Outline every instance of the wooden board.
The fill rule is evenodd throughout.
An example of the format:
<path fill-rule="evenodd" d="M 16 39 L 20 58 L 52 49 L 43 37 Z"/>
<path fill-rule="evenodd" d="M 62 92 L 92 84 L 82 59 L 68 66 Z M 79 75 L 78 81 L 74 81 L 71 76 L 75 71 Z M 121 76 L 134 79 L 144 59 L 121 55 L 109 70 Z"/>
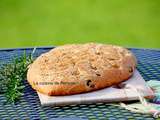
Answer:
<path fill-rule="evenodd" d="M 112 102 L 125 101 L 136 100 L 138 99 L 138 95 L 135 90 L 127 87 L 128 85 L 133 86 L 133 87 L 138 89 L 144 96 L 152 96 L 154 95 L 152 91 L 145 83 L 145 81 L 138 71 L 137 69 L 134 73 L 134 75 L 128 80 L 120 84 L 125 84 L 125 87 L 123 88 L 117 88 L 113 86 L 111 87 L 99 90 L 87 93 L 74 95 L 62 96 L 49 96 L 42 94 L 38 92 L 37 91 L 41 104 L 41 105 L 46 106 L 57 106 L 75 104 L 83 104 L 99 102 Z"/>

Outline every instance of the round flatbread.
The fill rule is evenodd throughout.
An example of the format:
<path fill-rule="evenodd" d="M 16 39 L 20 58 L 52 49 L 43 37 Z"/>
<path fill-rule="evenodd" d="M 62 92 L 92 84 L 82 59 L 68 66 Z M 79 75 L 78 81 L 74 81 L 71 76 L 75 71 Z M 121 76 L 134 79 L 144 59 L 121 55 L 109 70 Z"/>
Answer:
<path fill-rule="evenodd" d="M 126 80 L 132 75 L 136 67 L 136 59 L 134 55 L 128 50 L 122 47 L 113 45 L 109 45 L 94 43 L 90 43 L 86 44 L 74 44 L 61 46 L 53 49 L 48 52 L 41 55 L 30 65 L 27 75 L 27 79 L 30 85 L 37 91 L 47 95 L 68 95 L 88 92 L 100 89 L 114 85 Z"/>

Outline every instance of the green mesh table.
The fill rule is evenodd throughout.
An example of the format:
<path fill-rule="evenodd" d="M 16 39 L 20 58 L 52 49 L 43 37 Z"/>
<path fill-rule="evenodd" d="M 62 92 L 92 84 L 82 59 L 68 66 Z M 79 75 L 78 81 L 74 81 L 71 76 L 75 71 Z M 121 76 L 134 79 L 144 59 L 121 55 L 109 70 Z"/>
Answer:
<path fill-rule="evenodd" d="M 133 120 L 135 119 L 140 120 L 152 120 L 154 119 L 151 115 L 133 113 L 129 111 L 119 107 L 111 106 L 113 105 L 108 105 L 105 103 L 90 104 L 74 105 L 70 105 L 62 107 L 43 107 L 41 106 L 37 95 L 35 91 L 33 91 L 31 87 L 29 85 L 25 79 L 25 90 L 24 95 L 18 103 L 14 105 L 12 104 L 8 104 L 4 105 L 5 99 L 4 95 L 0 95 L 0 119 L 46 119 L 61 118 L 66 117 L 75 118 L 75 117 L 83 119 L 99 119 L 118 120 L 116 119 L 124 120 L 128 119 Z M 135 54 L 138 60 L 138 69 L 146 81 L 149 80 L 153 79 L 160 80 L 160 50 L 141 49 L 137 49 L 131 48 L 130 50 Z M 25 49 L 28 55 L 33 49 L 34 48 L 26 48 L 24 49 L 4 49 L 0 50 L 0 61 L 4 63 L 5 62 L 10 62 L 12 58 L 16 55 L 22 55 Z M 48 47 L 44 48 L 37 48 L 34 58 L 38 56 L 42 53 L 49 51 L 52 47 Z"/>

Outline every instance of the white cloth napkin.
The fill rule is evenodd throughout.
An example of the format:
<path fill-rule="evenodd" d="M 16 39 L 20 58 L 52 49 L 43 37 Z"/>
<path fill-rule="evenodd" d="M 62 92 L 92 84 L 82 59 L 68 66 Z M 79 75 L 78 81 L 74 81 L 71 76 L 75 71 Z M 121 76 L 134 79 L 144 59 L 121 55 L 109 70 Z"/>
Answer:
<path fill-rule="evenodd" d="M 130 85 L 135 87 L 136 88 L 137 88 L 143 92 L 144 96 L 152 96 L 154 95 L 152 91 L 145 83 L 145 81 L 138 71 L 139 70 L 136 70 L 131 78 L 126 81 L 121 83 L 121 84 L 125 84 L 125 87 L 123 88 L 117 88 L 113 86 L 108 88 L 106 88 L 99 90 L 91 92 L 81 94 L 64 96 L 49 96 L 42 94 L 38 92 L 37 91 L 41 104 L 41 105 L 46 106 L 57 106 L 73 104 L 83 104 L 101 102 L 114 102 L 125 101 L 134 100 L 138 100 L 138 96 L 134 90 L 132 89 L 127 88 L 127 85 Z"/>

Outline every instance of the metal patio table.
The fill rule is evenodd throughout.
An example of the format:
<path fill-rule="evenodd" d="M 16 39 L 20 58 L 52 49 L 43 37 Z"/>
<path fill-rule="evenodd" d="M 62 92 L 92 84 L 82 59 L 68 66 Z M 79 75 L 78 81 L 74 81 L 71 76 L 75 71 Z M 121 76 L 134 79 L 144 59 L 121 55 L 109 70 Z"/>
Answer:
<path fill-rule="evenodd" d="M 92 120 L 100 119 L 105 120 L 103 119 L 114 120 L 124 120 L 128 119 L 133 120 L 135 119 L 140 120 L 151 120 L 155 119 L 152 116 L 145 114 L 134 113 L 124 109 L 120 107 L 112 106 L 114 105 L 109 105 L 106 103 L 89 104 L 73 105 L 69 105 L 61 107 L 41 107 L 40 102 L 36 93 L 25 80 L 25 86 L 24 94 L 21 98 L 20 101 L 16 104 L 3 104 L 6 98 L 2 95 L 0 95 L 0 119 L 46 119 L 61 118 L 70 117 L 68 118 L 94 119 Z M 137 68 L 143 77 L 146 81 L 151 80 L 160 80 L 160 49 L 147 49 L 129 48 L 136 56 L 138 60 L 138 66 Z M 16 55 L 22 55 L 25 49 L 27 54 L 28 54 L 32 52 L 33 48 L 19 48 L 17 49 L 1 49 L 0 52 L 0 62 L 4 63 L 9 62 L 10 62 L 12 58 Z M 48 51 L 54 47 L 41 47 L 36 49 L 34 56 L 35 57 L 39 56 L 40 54 Z"/>

